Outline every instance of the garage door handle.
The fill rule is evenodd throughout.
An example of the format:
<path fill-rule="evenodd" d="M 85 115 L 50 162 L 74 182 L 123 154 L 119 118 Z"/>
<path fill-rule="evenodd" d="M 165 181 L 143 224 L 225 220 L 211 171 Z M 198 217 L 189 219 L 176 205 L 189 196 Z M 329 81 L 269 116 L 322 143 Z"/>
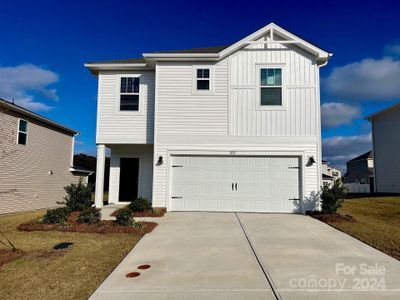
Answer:
<path fill-rule="evenodd" d="M 298 198 L 290 198 L 287 200 L 296 201 L 301 200 Z"/>
<path fill-rule="evenodd" d="M 235 183 L 235 189 L 237 192 L 237 183 Z"/>

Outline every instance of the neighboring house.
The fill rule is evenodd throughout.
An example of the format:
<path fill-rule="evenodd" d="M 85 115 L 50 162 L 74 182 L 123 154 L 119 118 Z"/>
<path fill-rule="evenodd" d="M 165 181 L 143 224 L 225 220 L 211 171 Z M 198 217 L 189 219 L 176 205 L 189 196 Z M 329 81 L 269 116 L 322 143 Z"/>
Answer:
<path fill-rule="evenodd" d="M 65 195 L 64 186 L 68 185 L 73 182 L 78 182 L 79 178 L 88 175 L 87 170 L 80 170 L 73 167 L 73 159 L 74 137 L 77 132 L 14 104 L 1 99 L 0 101 L 0 214 L 5 213 L 38 209 L 57 206 L 56 202 L 61 201 Z"/>
<path fill-rule="evenodd" d="M 110 148 L 111 156 L 109 203 L 129 202 L 139 196 L 151 199 L 153 207 L 166 207 L 168 211 L 238 211 L 261 212 L 305 212 L 308 208 L 302 204 L 314 199 L 321 185 L 321 142 L 319 68 L 326 64 L 331 54 L 272 23 L 229 46 L 146 53 L 140 58 L 87 63 L 86 67 L 98 77 L 97 141 L 96 207 L 102 207 L 105 148 Z"/>
<path fill-rule="evenodd" d="M 323 185 L 326 186 L 330 186 L 337 180 L 341 180 L 342 174 L 342 173 L 341 169 L 337 168 L 338 167 L 331 166 L 329 162 L 325 160 L 322 160 L 322 175 Z"/>
<path fill-rule="evenodd" d="M 369 192 L 373 192 L 374 180 L 374 165 L 373 152 L 369 151 L 365 153 L 348 161 L 347 163 L 347 171 L 345 176 L 345 180 L 344 180 L 346 184 L 351 184 L 364 185 L 363 191 Z"/>
<path fill-rule="evenodd" d="M 366 118 L 372 123 L 373 152 L 374 166 L 375 191 L 382 193 L 400 193 L 400 160 L 396 158 L 398 156 L 400 149 L 400 102 L 395 105 L 372 115 Z"/>

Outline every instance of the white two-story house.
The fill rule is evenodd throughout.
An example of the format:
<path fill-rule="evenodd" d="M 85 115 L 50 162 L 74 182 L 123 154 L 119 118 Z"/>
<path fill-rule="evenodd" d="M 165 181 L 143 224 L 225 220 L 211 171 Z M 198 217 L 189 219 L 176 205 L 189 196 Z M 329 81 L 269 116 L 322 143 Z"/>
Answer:
<path fill-rule="evenodd" d="M 104 176 L 104 161 L 106 148 L 110 149 L 111 155 L 109 203 L 129 202 L 137 197 L 145 197 L 152 201 L 153 207 L 164 207 L 169 211 L 191 211 L 304 212 L 309 209 L 305 204 L 321 188 L 321 145 L 319 69 L 326 64 L 331 54 L 272 23 L 229 46 L 148 53 L 144 53 L 142 58 L 86 63 L 86 67 L 98 77 L 97 150 L 96 206 L 102 207 Z"/>

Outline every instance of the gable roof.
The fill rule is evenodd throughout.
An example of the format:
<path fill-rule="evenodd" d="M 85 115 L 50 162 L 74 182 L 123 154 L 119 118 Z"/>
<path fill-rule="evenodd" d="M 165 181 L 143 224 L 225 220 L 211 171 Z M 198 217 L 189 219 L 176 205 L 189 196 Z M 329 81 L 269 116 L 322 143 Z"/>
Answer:
<path fill-rule="evenodd" d="M 365 153 L 352 159 L 347 162 L 348 163 L 357 161 L 362 160 L 369 159 L 371 158 L 372 160 L 373 156 L 372 151 L 369 151 Z"/>
<path fill-rule="evenodd" d="M 371 121 L 372 121 L 386 114 L 387 113 L 394 111 L 398 109 L 400 109 L 400 102 L 392 106 L 370 115 L 365 118 L 366 120 Z"/>
<path fill-rule="evenodd" d="M 8 109 L 15 112 L 31 118 L 46 124 L 50 126 L 51 127 L 56 128 L 66 133 L 73 135 L 77 135 L 78 133 L 76 130 L 72 129 L 60 124 L 40 115 L 35 113 L 20 106 L 10 102 L 4 99 L 0 98 L 0 107 L 3 108 Z"/>
<path fill-rule="evenodd" d="M 209 47 L 203 48 L 196 48 L 177 50 L 160 51 L 148 53 L 143 53 L 143 58 L 136 58 L 117 60 L 100 61 L 83 64 L 95 75 L 100 70 L 108 70 L 120 68 L 150 68 L 154 65 L 154 61 L 161 60 L 190 60 L 197 59 L 217 61 L 226 57 L 246 46 L 253 43 L 270 44 L 292 44 L 300 48 L 314 56 L 319 65 L 323 65 L 327 63 L 332 54 L 298 36 L 293 34 L 273 23 L 271 23 L 231 45 Z M 271 39 L 267 41 L 256 41 L 269 33 Z M 274 39 L 275 35 L 279 36 L 279 40 Z"/>

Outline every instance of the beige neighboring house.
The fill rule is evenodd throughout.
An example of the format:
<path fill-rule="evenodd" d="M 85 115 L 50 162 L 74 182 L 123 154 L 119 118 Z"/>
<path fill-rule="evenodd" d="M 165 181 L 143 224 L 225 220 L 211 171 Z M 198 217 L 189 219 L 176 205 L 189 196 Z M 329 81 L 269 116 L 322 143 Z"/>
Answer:
<path fill-rule="evenodd" d="M 372 123 L 372 136 L 373 144 L 374 176 L 375 180 L 374 184 L 375 192 L 382 193 L 400 193 L 400 161 L 397 157 L 400 149 L 400 103 L 399 103 L 369 116 L 366 118 Z"/>
<path fill-rule="evenodd" d="M 342 175 L 342 170 L 336 167 L 330 165 L 330 162 L 323 160 L 322 163 L 321 167 L 322 175 L 322 181 L 324 186 L 331 186 L 336 180 L 341 179 Z"/>
<path fill-rule="evenodd" d="M 66 127 L 21 107 L 0 98 L 0 214 L 14 212 L 32 210 L 57 206 L 57 202 L 62 200 L 65 195 L 64 186 L 78 182 L 80 177 L 87 177 L 90 172 L 73 168 L 73 160 L 74 138 L 78 133 L 74 130 Z"/>

